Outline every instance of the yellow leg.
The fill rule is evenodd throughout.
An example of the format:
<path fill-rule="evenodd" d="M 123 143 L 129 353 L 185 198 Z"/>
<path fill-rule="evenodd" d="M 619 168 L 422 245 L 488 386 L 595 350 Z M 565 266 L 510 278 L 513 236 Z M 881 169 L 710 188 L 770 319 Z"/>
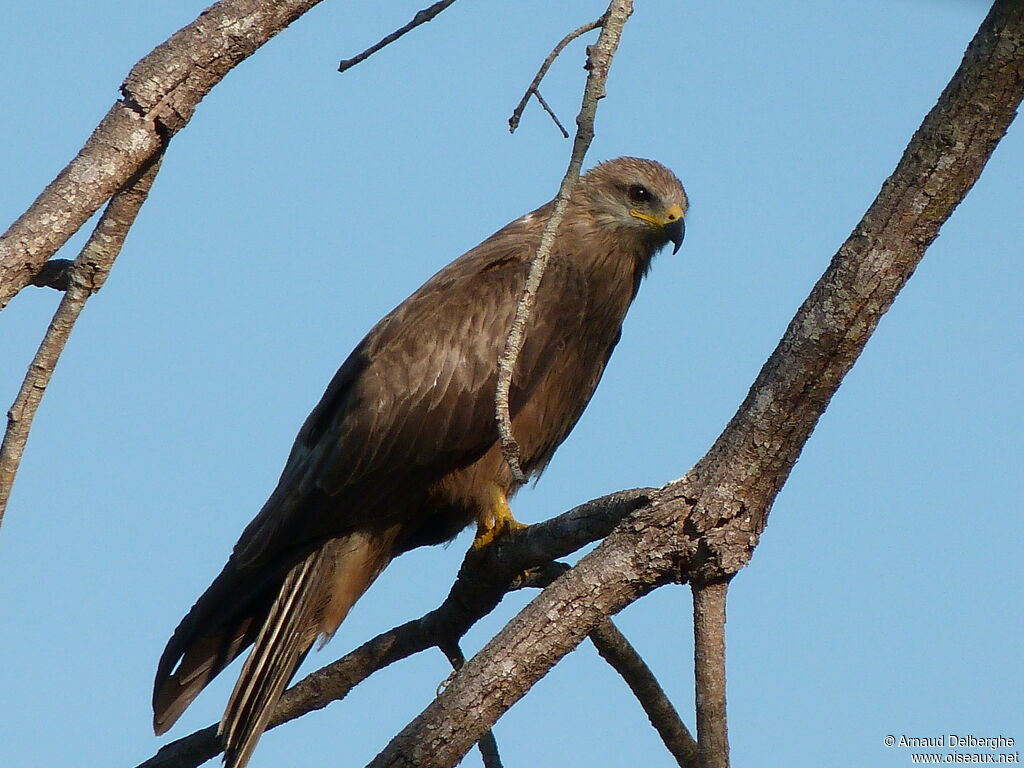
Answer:
<path fill-rule="evenodd" d="M 478 520 L 477 533 L 472 546 L 476 549 L 480 549 L 492 543 L 496 537 L 505 531 L 519 530 L 528 527 L 515 519 L 512 513 L 505 494 L 499 487 L 493 485 L 491 501 L 483 515 Z"/>

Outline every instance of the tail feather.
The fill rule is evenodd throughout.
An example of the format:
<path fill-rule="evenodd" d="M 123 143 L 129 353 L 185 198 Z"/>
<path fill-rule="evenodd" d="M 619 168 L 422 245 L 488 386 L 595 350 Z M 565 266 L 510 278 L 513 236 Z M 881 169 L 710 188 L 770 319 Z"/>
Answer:
<path fill-rule="evenodd" d="M 391 560 L 392 535 L 374 535 L 355 533 L 331 541 L 309 555 L 287 574 L 275 599 L 266 614 L 228 703 L 218 730 L 225 744 L 225 768 L 244 768 L 268 723 L 280 696 L 309 651 L 318 635 L 329 637 L 337 628 L 349 610 Z"/>
<path fill-rule="evenodd" d="M 276 585 L 268 572 L 262 580 L 241 574 L 232 559 L 176 628 L 161 657 L 155 679 L 153 696 L 154 730 L 158 736 L 166 732 L 205 686 L 255 640 L 273 597 Z"/>
<path fill-rule="evenodd" d="M 224 764 L 233 767 L 246 765 L 268 721 L 273 708 L 296 669 L 308 652 L 316 635 L 315 616 L 322 593 L 324 549 L 311 554 L 288 574 L 275 601 L 271 607 L 233 690 L 219 727 L 219 732 L 225 743 Z"/>

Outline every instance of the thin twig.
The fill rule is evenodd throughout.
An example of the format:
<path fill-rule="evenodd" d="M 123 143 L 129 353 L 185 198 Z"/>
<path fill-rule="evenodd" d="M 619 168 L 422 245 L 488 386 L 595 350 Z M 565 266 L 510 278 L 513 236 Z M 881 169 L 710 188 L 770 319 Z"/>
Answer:
<path fill-rule="evenodd" d="M 636 650 L 610 619 L 600 622 L 588 635 L 603 659 L 618 672 L 634 694 L 650 721 L 681 768 L 698 768 L 698 746 L 650 669 Z"/>
<path fill-rule="evenodd" d="M 541 81 L 556 58 L 569 43 L 586 33 L 602 26 L 607 14 L 596 20 L 584 25 L 565 36 L 555 47 L 545 60 L 517 106 L 509 120 L 510 134 L 515 132 L 521 120 L 522 115 L 531 95 L 536 95 L 539 101 L 544 105 L 543 101 L 540 97 L 538 89 Z M 545 106 L 548 111 L 562 130 L 567 139 L 568 134 L 555 117 L 553 112 Z"/>
<path fill-rule="evenodd" d="M 496 740 L 493 729 L 489 729 L 481 738 L 477 745 L 482 757 L 484 768 L 503 768 Z M 440 648 L 451 664 L 455 673 L 462 668 L 465 662 L 465 657 L 458 642 L 452 643 L 443 643 Z"/>
<path fill-rule="evenodd" d="M 532 260 L 524 289 L 500 359 L 495 404 L 496 418 L 503 455 L 516 481 L 524 484 L 527 479 L 520 465 L 520 448 L 513 435 L 509 407 L 509 392 L 514 368 L 523 344 L 523 333 L 534 304 L 537 292 L 553 246 L 556 233 L 564 215 L 571 194 L 577 182 L 584 158 L 594 136 L 594 123 L 598 101 L 606 95 L 605 86 L 612 59 L 620 41 L 623 28 L 633 9 L 632 0 L 613 0 L 601 21 L 601 32 L 597 41 L 588 51 L 588 74 L 580 110 L 576 119 L 577 129 L 570 161 L 554 202 L 554 207 L 543 231 L 536 256 Z"/>
<path fill-rule="evenodd" d="M 0 524 L 3 518 L 34 416 L 52 376 L 54 369 L 74 326 L 88 298 L 101 288 L 148 193 L 159 168 L 161 155 L 157 155 L 126 187 L 112 197 L 89 239 L 76 259 L 69 273 L 65 292 L 31 364 L 16 398 L 8 413 L 8 424 L 0 450 Z"/>
<path fill-rule="evenodd" d="M 568 138 L 569 134 L 559 119 L 556 114 L 543 97 L 538 89 L 533 92 L 535 96 L 542 107 L 549 115 L 563 135 L 563 138 Z"/>
<path fill-rule="evenodd" d="M 721 581 L 708 584 L 693 583 L 692 587 L 693 605 L 696 718 L 701 768 L 729 768 L 729 754 L 726 709 L 725 631 L 728 581 Z"/>
<path fill-rule="evenodd" d="M 440 0 L 432 5 L 417 12 L 410 22 L 384 38 L 374 45 L 354 57 L 341 60 L 337 71 L 343 72 L 361 62 L 413 29 L 430 21 L 455 2 L 455 0 Z"/>

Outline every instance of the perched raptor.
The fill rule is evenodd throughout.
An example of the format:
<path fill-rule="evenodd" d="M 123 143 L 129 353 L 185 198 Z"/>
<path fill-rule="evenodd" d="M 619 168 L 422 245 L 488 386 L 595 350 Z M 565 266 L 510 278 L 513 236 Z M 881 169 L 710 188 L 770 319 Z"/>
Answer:
<path fill-rule="evenodd" d="M 413 548 L 446 542 L 475 521 L 479 546 L 514 523 L 507 501 L 519 488 L 501 454 L 494 413 L 498 363 L 531 262 L 553 205 L 549 203 L 506 226 L 437 273 L 382 320 L 366 336 L 343 363 L 298 434 L 275 491 L 242 534 L 225 567 L 177 627 L 160 659 L 153 698 L 155 731 L 162 735 L 213 677 L 252 645 L 219 727 L 229 768 L 244 768 L 278 698 L 317 638 L 330 639 L 352 606 L 393 558 Z M 509 400 L 513 434 L 519 443 L 524 473 L 538 475 L 581 416 L 620 337 L 623 320 L 655 253 L 671 241 L 677 251 L 683 239 L 687 197 L 677 177 L 658 162 L 626 157 L 599 164 L 581 177 L 568 205 L 524 335 L 524 345 L 513 374 Z"/>

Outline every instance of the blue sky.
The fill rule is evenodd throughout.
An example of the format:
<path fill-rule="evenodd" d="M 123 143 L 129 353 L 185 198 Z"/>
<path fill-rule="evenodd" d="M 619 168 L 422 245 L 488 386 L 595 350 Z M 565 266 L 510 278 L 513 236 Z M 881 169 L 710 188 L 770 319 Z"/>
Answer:
<path fill-rule="evenodd" d="M 446 262 L 555 193 L 571 147 L 534 104 L 514 137 L 505 122 L 544 56 L 565 32 L 601 14 L 602 4 L 465 2 L 342 76 L 335 65 L 408 20 L 421 4 L 324 3 L 227 76 L 177 138 L 110 280 L 85 310 L 39 412 L 0 537 L 0 765 L 136 765 L 163 743 L 218 719 L 235 670 L 205 692 L 163 741 L 151 735 L 149 701 L 155 662 L 175 624 L 223 564 L 237 536 L 271 490 L 299 426 L 339 363 L 372 324 Z M 1021 594 L 1022 336 L 1024 127 L 1013 125 L 974 190 L 951 218 L 831 404 L 780 497 L 751 564 L 732 584 L 728 623 L 730 731 L 735 765 L 909 766 L 909 750 L 882 746 L 885 735 L 970 734 L 1024 739 Z M 532 523 L 614 489 L 663 483 L 684 474 L 723 429 L 794 312 L 877 191 L 955 68 L 988 7 L 968 0 L 746 4 L 639 2 L 615 61 L 587 165 L 622 154 L 653 157 L 675 169 L 692 201 L 683 250 L 659 257 L 627 321 L 624 338 L 589 409 L 538 485 L 516 498 L 516 516 Z M 12 221 L 77 150 L 109 107 L 132 64 L 203 9 L 203 3 L 39 2 L 7 8 L 0 41 L 5 66 L 0 88 L 0 218 Z M 498 722 L 496 734 L 507 765 L 669 766 L 673 763 L 620 680 L 585 644 Z M 449 671 L 440 653 L 427 653 L 377 674 L 342 702 L 265 736 L 252 766 L 364 765 L 428 700 Z M 433 608 L 445 595 L 469 540 L 466 534 L 449 547 L 416 551 L 394 563 L 306 671 L 328 662 L 376 633 Z M 690 590 L 669 586 L 624 611 L 618 620 L 693 727 Z M 52 291 L 28 290 L 0 314 L 0 399 L 7 408 L 59 297 Z M 569 126 L 583 86 L 582 42 L 556 64 L 541 91 Z M 466 638 L 467 654 L 479 648 L 529 596 L 516 594 Z"/>

